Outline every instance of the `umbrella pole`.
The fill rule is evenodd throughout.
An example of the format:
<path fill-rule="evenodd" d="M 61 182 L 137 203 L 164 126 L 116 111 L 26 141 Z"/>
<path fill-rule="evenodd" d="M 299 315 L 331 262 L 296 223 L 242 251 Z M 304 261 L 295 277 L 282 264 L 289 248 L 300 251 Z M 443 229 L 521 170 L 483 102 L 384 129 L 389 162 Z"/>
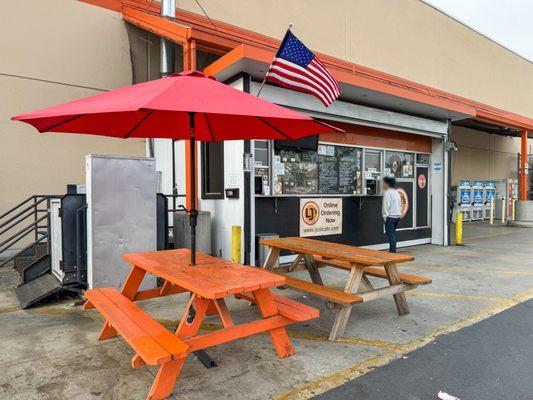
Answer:
<path fill-rule="evenodd" d="M 177 192 L 176 176 L 175 155 L 175 140 L 173 139 L 171 140 L 172 146 L 172 187 L 172 204 L 173 212 L 177 211 L 176 210 Z"/>
<path fill-rule="evenodd" d="M 197 218 L 198 214 L 196 202 L 196 144 L 194 129 L 194 112 L 189 112 L 190 124 L 190 159 L 191 163 L 190 167 L 191 175 L 191 207 L 189 212 L 189 216 L 191 232 L 191 264 L 193 267 L 196 263 L 196 234 Z M 195 355 L 206 368 L 211 368 L 216 366 L 216 363 L 208 356 L 206 352 L 202 350 L 194 351 Z M 194 321 L 196 312 L 192 306 L 187 319 L 187 322 L 191 323 Z"/>
<path fill-rule="evenodd" d="M 196 233 L 197 219 L 198 213 L 196 203 L 196 142 L 195 138 L 194 125 L 194 117 L 195 113 L 189 113 L 190 121 L 190 159 L 191 163 L 190 167 L 191 175 L 191 206 L 189 214 L 190 225 L 191 231 L 191 265 L 195 266 L 196 262 Z"/>

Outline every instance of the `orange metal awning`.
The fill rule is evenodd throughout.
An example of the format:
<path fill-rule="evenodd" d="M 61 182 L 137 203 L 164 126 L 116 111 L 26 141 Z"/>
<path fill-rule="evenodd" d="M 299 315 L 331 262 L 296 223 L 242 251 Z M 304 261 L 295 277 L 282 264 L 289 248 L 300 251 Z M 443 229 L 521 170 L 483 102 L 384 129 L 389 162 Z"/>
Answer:
<path fill-rule="evenodd" d="M 112 9 L 117 9 L 117 2 L 121 1 L 124 20 L 178 43 L 194 40 L 197 46 L 224 55 L 206 69 L 208 73 L 222 77 L 228 73 L 242 68 L 240 72 L 250 70 L 253 74 L 263 74 L 255 77 L 261 79 L 271 61 L 279 44 L 279 40 L 219 21 L 211 21 L 203 16 L 176 8 L 176 19 L 172 20 L 159 16 L 160 3 L 152 0 L 81 0 Z M 319 58 L 324 62 L 343 87 L 343 97 L 351 100 L 354 95 L 356 100 L 363 103 L 380 105 L 401 111 L 410 112 L 410 108 L 422 110 L 424 115 L 442 118 L 448 113 L 450 118 L 473 118 L 515 129 L 533 131 L 533 118 L 526 117 L 462 97 L 450 93 L 326 55 L 318 53 Z M 356 98 L 361 95 L 365 100 Z"/>
<path fill-rule="evenodd" d="M 476 112 L 474 108 L 434 96 L 426 91 L 414 91 L 405 86 L 392 83 L 387 81 L 375 79 L 358 70 L 348 71 L 328 65 L 330 71 L 338 81 L 342 90 L 342 99 L 347 101 L 419 115 L 436 119 L 448 119 L 455 120 L 474 117 Z M 241 72 L 249 73 L 255 79 L 262 80 L 274 56 L 274 51 L 245 44 L 241 44 L 206 68 L 205 72 L 223 81 Z"/>

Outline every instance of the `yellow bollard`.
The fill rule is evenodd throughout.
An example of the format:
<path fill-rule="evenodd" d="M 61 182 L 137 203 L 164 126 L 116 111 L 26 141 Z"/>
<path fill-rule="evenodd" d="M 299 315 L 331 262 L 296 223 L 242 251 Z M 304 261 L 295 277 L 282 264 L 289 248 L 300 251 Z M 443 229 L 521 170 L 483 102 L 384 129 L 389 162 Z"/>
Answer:
<path fill-rule="evenodd" d="M 241 228 L 242 227 L 234 225 L 236 226 L 232 226 L 232 262 L 239 263 L 241 263 Z"/>
<path fill-rule="evenodd" d="M 463 223 L 463 217 L 462 212 L 458 211 L 456 215 L 456 245 L 462 245 L 462 241 Z"/>
<path fill-rule="evenodd" d="M 491 197 L 490 202 L 490 223 L 491 225 L 494 224 L 494 197 Z"/>

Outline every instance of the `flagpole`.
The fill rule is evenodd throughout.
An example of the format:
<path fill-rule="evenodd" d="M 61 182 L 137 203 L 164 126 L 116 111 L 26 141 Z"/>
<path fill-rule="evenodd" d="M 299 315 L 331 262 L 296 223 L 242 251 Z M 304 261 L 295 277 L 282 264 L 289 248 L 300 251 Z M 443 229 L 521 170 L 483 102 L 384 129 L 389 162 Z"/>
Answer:
<path fill-rule="evenodd" d="M 270 64 L 268 69 L 267 70 L 264 78 L 261 84 L 258 92 L 256 96 L 258 98 L 265 84 L 268 72 L 271 67 L 273 62 L 275 58 L 275 55 L 274 58 Z M 293 23 L 289 23 L 289 26 L 286 32 L 284 38 L 290 32 L 293 25 Z"/>

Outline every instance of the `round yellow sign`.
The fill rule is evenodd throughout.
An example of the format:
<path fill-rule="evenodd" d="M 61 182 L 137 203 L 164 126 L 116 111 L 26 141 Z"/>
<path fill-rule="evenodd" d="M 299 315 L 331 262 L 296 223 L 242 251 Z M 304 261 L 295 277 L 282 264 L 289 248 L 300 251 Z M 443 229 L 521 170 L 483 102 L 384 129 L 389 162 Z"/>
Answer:
<path fill-rule="evenodd" d="M 409 199 L 406 191 L 402 188 L 397 188 L 397 192 L 399 193 L 401 200 L 401 213 L 400 218 L 404 218 L 407 213 L 409 209 Z"/>
<path fill-rule="evenodd" d="M 305 203 L 302 209 L 302 220 L 308 225 L 313 225 L 318 221 L 319 215 L 319 208 L 318 204 L 312 201 L 307 201 L 309 202 Z"/>

